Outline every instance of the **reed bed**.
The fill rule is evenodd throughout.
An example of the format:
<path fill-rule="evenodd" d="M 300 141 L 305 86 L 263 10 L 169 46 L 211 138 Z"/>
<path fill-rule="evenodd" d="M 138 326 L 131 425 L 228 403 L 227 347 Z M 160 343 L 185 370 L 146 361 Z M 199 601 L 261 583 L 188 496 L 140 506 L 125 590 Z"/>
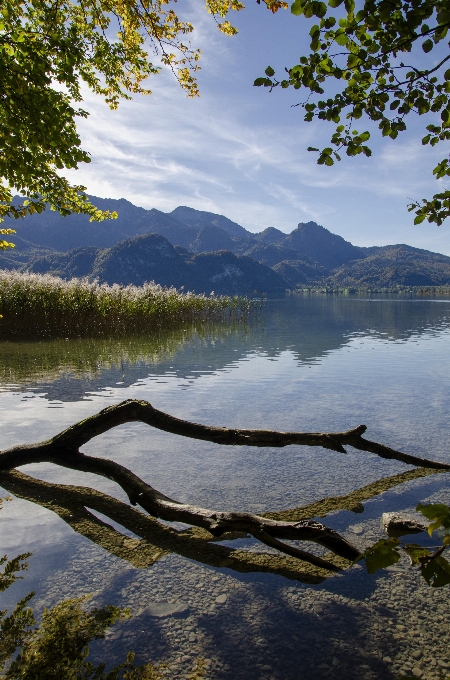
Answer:
<path fill-rule="evenodd" d="M 0 326 L 0 337 L 83 337 L 114 333 L 147 332 L 176 327 L 188 322 L 225 321 L 247 317 L 251 304 L 246 298 L 209 296 L 181 292 L 173 288 L 165 288 L 152 282 L 141 287 L 100 284 L 84 279 L 74 279 L 67 281 L 47 274 L 19 273 L 15 271 L 0 270 Z"/>

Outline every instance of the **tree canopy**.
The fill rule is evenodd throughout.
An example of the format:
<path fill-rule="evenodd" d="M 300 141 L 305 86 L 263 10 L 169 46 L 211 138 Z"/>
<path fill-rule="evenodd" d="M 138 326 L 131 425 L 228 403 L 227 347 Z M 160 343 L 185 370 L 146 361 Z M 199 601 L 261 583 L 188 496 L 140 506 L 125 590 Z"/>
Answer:
<path fill-rule="evenodd" d="M 89 114 L 80 106 L 83 85 L 104 98 L 111 109 L 116 109 L 121 98 L 130 99 L 133 94 L 151 94 L 144 81 L 159 72 L 162 64 L 172 69 L 180 85 L 191 98 L 199 94 L 195 74 L 199 67 L 200 50 L 192 47 L 188 39 L 193 30 L 192 23 L 181 21 L 174 9 L 174 0 L 76 0 L 9 0 L 1 4 L 0 13 L 0 184 L 0 222 L 7 216 L 17 218 L 43 210 L 48 206 L 64 215 L 74 212 L 88 214 L 91 220 L 101 220 L 116 217 L 115 213 L 99 210 L 90 203 L 83 186 L 73 185 L 60 173 L 65 169 L 77 168 L 79 163 L 91 162 L 89 153 L 81 148 L 81 141 L 76 128 L 76 120 Z M 230 10 L 240 10 L 245 6 L 238 0 L 206 0 L 206 9 L 214 18 L 223 34 L 233 35 L 237 31 L 225 18 Z M 273 11 L 287 4 L 278 0 L 264 0 L 267 7 Z M 27 198 L 19 206 L 12 203 L 14 189 Z M 13 245 L 0 240 L 0 249 Z M 150 58 L 149 51 L 160 62 L 155 65 Z M 12 230 L 0 230 L 5 235 Z"/>
<path fill-rule="evenodd" d="M 310 19 L 315 17 L 319 20 L 310 30 L 310 53 L 300 57 L 298 64 L 286 69 L 287 74 L 279 81 L 272 66 L 266 67 L 265 76 L 255 79 L 256 86 L 304 89 L 310 92 L 301 105 L 305 111 L 304 121 L 325 120 L 337 124 L 329 146 L 321 150 L 311 147 L 307 150 L 319 152 L 318 164 L 329 166 L 340 160 L 340 153 L 343 149 L 348 156 L 371 155 L 371 149 L 367 144 L 371 133 L 354 129 L 355 122 L 364 117 L 377 123 L 382 135 L 394 139 L 406 128 L 406 117 L 412 113 L 426 115 L 427 126 L 421 143 L 433 145 L 450 139 L 450 56 L 446 40 L 450 24 L 450 3 L 446 0 L 363 0 L 358 8 L 354 0 L 328 0 L 328 4 L 320 0 L 294 0 L 291 9 L 292 14 Z M 409 204 L 408 208 L 416 214 L 414 223 L 421 223 L 426 219 L 439 225 L 450 215 L 450 190 L 443 190 L 431 198 Z M 450 176 L 450 162 L 447 156 L 432 171 L 438 180 Z"/>

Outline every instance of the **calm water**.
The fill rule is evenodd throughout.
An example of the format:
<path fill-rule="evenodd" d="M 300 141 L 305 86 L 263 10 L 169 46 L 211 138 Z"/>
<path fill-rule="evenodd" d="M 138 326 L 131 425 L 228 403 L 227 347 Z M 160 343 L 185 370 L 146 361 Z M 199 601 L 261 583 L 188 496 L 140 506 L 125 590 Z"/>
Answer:
<path fill-rule="evenodd" d="M 178 417 L 221 426 L 333 432 L 366 423 L 368 438 L 417 455 L 449 462 L 448 417 L 450 402 L 450 300 L 368 299 L 352 297 L 293 297 L 268 301 L 260 317 L 239 328 L 189 329 L 154 341 L 147 338 L 0 343 L 0 448 L 45 439 L 110 404 L 129 398 L 141 398 Z M 439 677 L 439 668 L 450 668 L 445 633 L 450 622 L 445 590 L 433 591 L 405 564 L 369 577 L 360 565 L 315 584 L 305 582 L 302 569 L 280 572 L 274 559 L 271 570 L 261 570 L 253 560 L 239 573 L 223 557 L 198 557 L 190 547 L 170 550 L 164 544 L 141 539 L 115 520 L 92 510 L 98 528 L 70 527 L 71 506 L 57 500 L 54 513 L 28 487 L 3 506 L 0 528 L 1 552 L 11 555 L 28 550 L 33 553 L 27 577 L 4 593 L 3 601 L 7 607 L 33 588 L 37 610 L 66 596 L 92 592 L 95 604 L 111 603 L 130 607 L 131 620 L 112 629 L 112 638 L 92 646 L 93 656 L 118 660 L 129 649 L 136 649 L 140 660 L 166 661 L 170 678 L 187 678 L 196 658 L 206 658 L 207 678 L 293 679 L 302 678 L 391 678 L 407 673 L 426 678 Z M 328 496 L 341 495 L 413 468 L 350 449 L 346 455 L 294 445 L 285 449 L 226 447 L 185 439 L 135 423 L 121 426 L 85 445 L 84 452 L 119 461 L 171 498 L 220 510 L 271 511 L 299 507 Z M 339 511 L 322 520 L 362 547 L 382 536 L 378 522 L 383 511 L 412 508 L 429 499 L 450 502 L 446 473 L 411 480 L 365 502 L 363 514 Z M 126 503 L 126 497 L 112 482 L 47 464 L 22 467 L 22 472 L 48 482 L 93 487 Z M 247 538 L 215 545 L 264 555 L 273 551 Z M 147 554 L 145 566 L 131 555 L 141 549 Z M 436 633 L 436 618 L 443 627 Z"/>

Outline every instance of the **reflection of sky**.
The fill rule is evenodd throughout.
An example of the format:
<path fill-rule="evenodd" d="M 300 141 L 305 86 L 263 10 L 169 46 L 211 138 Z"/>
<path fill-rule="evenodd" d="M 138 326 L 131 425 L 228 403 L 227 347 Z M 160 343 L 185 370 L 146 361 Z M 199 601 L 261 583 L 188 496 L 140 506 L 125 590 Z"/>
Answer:
<path fill-rule="evenodd" d="M 371 343 L 394 345 L 418 342 L 445 334 L 449 328 L 449 300 L 431 301 L 400 299 L 366 300 L 354 297 L 292 297 L 267 302 L 261 316 L 238 328 L 220 327 L 220 335 L 206 338 L 187 334 L 183 341 L 171 341 L 171 351 L 158 352 L 154 342 L 149 344 L 145 338 L 116 340 L 105 344 L 80 340 L 64 343 L 6 343 L 0 355 L 5 382 L 0 389 L 24 391 L 44 393 L 54 408 L 60 402 L 75 401 L 85 398 L 87 393 L 103 391 L 106 387 L 126 388 L 148 379 L 156 383 L 163 383 L 173 378 L 181 389 L 188 389 L 203 376 L 233 372 L 238 367 L 243 376 L 245 363 L 261 359 L 286 362 L 289 367 L 318 364 L 335 351 L 354 352 Z M 270 373 L 266 366 L 261 375 Z M 7 376 L 18 376 L 15 381 Z M 133 361 L 130 356 L 139 357 Z"/>

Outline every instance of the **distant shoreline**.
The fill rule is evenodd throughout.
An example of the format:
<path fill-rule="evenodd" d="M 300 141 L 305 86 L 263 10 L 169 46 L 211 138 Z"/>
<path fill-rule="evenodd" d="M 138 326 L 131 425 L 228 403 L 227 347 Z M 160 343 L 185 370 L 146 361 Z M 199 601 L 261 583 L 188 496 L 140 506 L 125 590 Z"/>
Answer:
<path fill-rule="evenodd" d="M 397 286 L 388 288 L 376 287 L 357 287 L 337 288 L 322 286 L 312 286 L 310 287 L 305 287 L 292 290 L 287 289 L 285 293 L 289 295 L 304 294 L 346 295 L 365 294 L 381 294 L 413 296 L 422 296 L 426 295 L 439 296 L 450 296 L 450 286 L 418 286 L 414 287 L 408 286 Z"/>

